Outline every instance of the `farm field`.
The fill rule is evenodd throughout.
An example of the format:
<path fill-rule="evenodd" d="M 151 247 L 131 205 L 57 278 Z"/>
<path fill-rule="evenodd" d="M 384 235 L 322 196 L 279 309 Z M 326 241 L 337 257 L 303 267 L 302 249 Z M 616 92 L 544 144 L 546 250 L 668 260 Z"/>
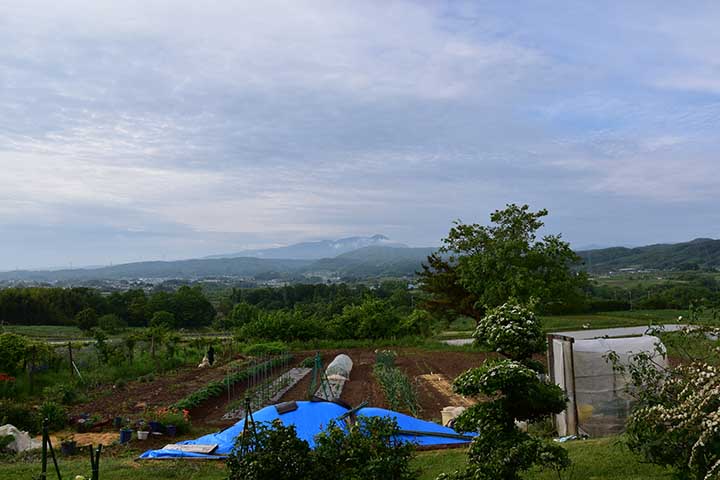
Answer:
<path fill-rule="evenodd" d="M 121 389 L 99 386 L 91 395 L 93 400 L 72 406 L 71 414 L 87 413 L 101 417 L 102 421 L 107 421 L 117 416 L 136 416 L 142 414 L 144 409 L 171 405 L 211 382 L 223 382 L 232 367 L 227 364 L 209 369 L 198 369 L 192 364 L 161 375 L 156 375 L 151 381 L 137 380 L 127 382 Z M 396 366 L 409 377 L 416 391 L 419 407 L 419 418 L 438 421 L 441 408 L 455 403 L 458 399 L 451 391 L 451 380 L 464 371 L 482 363 L 488 354 L 471 351 L 428 351 L 416 348 L 396 348 L 397 357 Z M 386 408 L 390 407 L 373 375 L 373 367 L 375 363 L 375 349 L 365 348 L 319 350 L 325 364 L 329 363 L 337 354 L 346 353 L 354 362 L 350 380 L 345 384 L 340 400 L 354 406 L 366 401 L 371 405 Z M 225 427 L 235 422 L 221 419 L 229 405 L 242 399 L 248 386 L 247 382 L 239 382 L 230 389 L 190 410 L 193 425 L 202 426 Z M 311 378 L 309 374 L 281 397 L 279 401 L 307 400 Z M 287 369 L 298 365 L 303 359 L 316 355 L 316 350 L 294 352 L 292 362 L 288 364 Z M 231 365 L 246 361 L 250 358 L 238 354 Z M 275 378 L 283 373 L 279 368 L 271 371 L 271 377 Z"/>
<path fill-rule="evenodd" d="M 646 326 L 652 323 L 677 323 L 679 316 L 687 317 L 688 310 L 630 310 L 626 311 L 603 312 L 572 315 L 545 315 L 540 317 L 546 332 L 580 330 L 586 327 L 592 329 L 639 326 Z M 435 338 L 442 339 L 465 338 L 474 330 L 474 322 L 468 318 L 462 318 L 450 324 L 447 330 L 438 334 Z"/>
<path fill-rule="evenodd" d="M 625 448 L 618 436 L 601 439 L 565 443 L 574 465 L 570 471 L 565 473 L 563 478 L 601 480 L 660 480 L 672 478 L 669 472 L 659 467 L 642 462 Z M 101 460 L 101 479 L 106 480 L 134 480 L 138 478 L 198 480 L 220 480 L 228 476 L 223 462 L 173 461 L 134 461 L 135 457 L 142 451 L 136 444 L 125 447 L 114 446 L 105 451 Z M 412 465 L 419 470 L 418 480 L 432 480 L 440 473 L 462 468 L 465 463 L 466 453 L 463 448 L 430 452 L 418 452 Z M 39 462 L 36 455 L 5 462 L 0 465 L 0 473 L 4 480 L 25 480 L 39 473 Z M 85 455 L 77 455 L 72 457 L 60 459 L 60 467 L 64 477 L 73 478 L 76 474 L 89 474 L 89 462 Z M 548 480 L 558 478 L 554 472 L 532 471 L 525 477 L 529 480 Z"/>

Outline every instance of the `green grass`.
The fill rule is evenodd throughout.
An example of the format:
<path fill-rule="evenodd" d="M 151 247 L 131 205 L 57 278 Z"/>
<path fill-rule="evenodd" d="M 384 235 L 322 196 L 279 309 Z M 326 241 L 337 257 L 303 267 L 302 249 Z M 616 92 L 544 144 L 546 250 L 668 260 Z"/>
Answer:
<path fill-rule="evenodd" d="M 618 437 L 565 443 L 574 465 L 562 478 L 568 480 L 653 480 L 670 479 L 671 475 L 667 470 L 642 462 L 619 442 Z M 100 478 L 104 480 L 136 480 L 140 478 L 198 480 L 218 480 L 227 478 L 224 462 L 176 461 L 154 461 L 134 462 L 137 452 L 130 452 L 120 447 L 113 447 L 102 456 Z M 419 480 L 432 480 L 441 472 L 451 472 L 464 466 L 466 461 L 465 449 L 455 449 L 430 452 L 419 452 L 412 465 L 420 470 Z M 7 480 L 26 480 L 40 473 L 39 455 L 34 454 L 30 459 L 15 461 L 0 461 L 0 478 Z M 83 454 L 70 459 L 60 458 L 60 468 L 64 478 L 72 478 L 79 473 L 89 478 L 89 460 Z M 525 477 L 529 480 L 549 480 L 558 478 L 554 472 L 532 471 Z"/>
<path fill-rule="evenodd" d="M 562 475 L 562 480 L 656 480 L 672 478 L 671 474 L 665 469 L 642 462 L 623 445 L 617 437 L 565 443 L 574 466 Z M 465 449 L 440 451 L 419 453 L 414 463 L 421 471 L 420 480 L 433 480 L 439 473 L 448 472 L 463 468 L 466 463 Z M 545 480 L 558 479 L 557 473 L 548 471 L 544 472 L 537 470 L 531 472 L 525 477 L 529 480 Z"/>
<path fill-rule="evenodd" d="M 85 337 L 83 333 L 78 327 L 70 326 L 38 325 L 3 325 L 1 331 L 5 332 L 18 334 L 41 339 L 51 338 L 62 339 L 72 339 Z"/>
<path fill-rule="evenodd" d="M 584 329 L 583 325 L 589 325 L 590 329 L 642 326 L 646 326 L 652 323 L 678 323 L 678 316 L 688 317 L 688 311 L 684 310 L 632 310 L 630 311 L 605 312 L 571 315 L 548 315 L 540 317 L 546 332 L 578 330 Z M 451 323 L 447 330 L 439 333 L 434 338 L 438 340 L 442 340 L 462 338 L 469 338 L 476 324 L 469 318 L 463 317 Z"/>
<path fill-rule="evenodd" d="M 683 316 L 687 318 L 688 312 L 684 310 L 634 310 L 630 311 L 604 312 L 590 314 L 547 316 L 541 317 L 545 331 L 552 331 L 575 330 L 582 329 L 584 324 L 588 324 L 590 329 L 641 326 L 647 326 L 650 322 L 659 323 L 677 323 L 678 316 Z"/>

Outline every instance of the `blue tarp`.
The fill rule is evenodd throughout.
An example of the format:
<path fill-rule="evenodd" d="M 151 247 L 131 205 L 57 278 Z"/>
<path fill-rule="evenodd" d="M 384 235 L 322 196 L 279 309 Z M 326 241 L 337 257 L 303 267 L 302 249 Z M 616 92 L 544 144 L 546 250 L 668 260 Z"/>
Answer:
<path fill-rule="evenodd" d="M 295 425 L 298 437 L 307 441 L 314 449 L 314 437 L 326 428 L 330 421 L 339 417 L 348 412 L 348 408 L 329 402 L 317 402 L 299 401 L 297 410 L 279 414 L 274 406 L 268 406 L 252 414 L 255 422 L 271 422 L 277 418 L 285 425 Z M 431 435 L 399 435 L 401 440 L 425 446 L 468 443 L 469 439 L 460 439 L 432 436 L 432 432 L 456 435 L 455 431 L 450 428 L 385 409 L 366 407 L 358 410 L 357 415 L 391 417 L 396 419 L 400 430 L 426 432 Z M 170 458 L 216 458 L 228 455 L 232 450 L 244 427 L 244 419 L 225 430 L 195 439 L 177 443 L 184 445 L 200 445 L 217 444 L 218 448 L 210 455 L 200 454 L 167 449 L 151 450 L 142 454 L 140 458 L 147 459 Z"/>

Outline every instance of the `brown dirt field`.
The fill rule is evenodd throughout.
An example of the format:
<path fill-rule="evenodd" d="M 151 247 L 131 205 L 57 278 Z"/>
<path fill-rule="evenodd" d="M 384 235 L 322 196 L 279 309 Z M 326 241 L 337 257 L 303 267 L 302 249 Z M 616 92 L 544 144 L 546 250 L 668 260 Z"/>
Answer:
<path fill-rule="evenodd" d="M 450 352 L 444 351 L 432 352 L 415 350 L 403 352 L 398 351 L 398 356 L 396 360 L 396 365 L 415 382 L 418 393 L 418 400 L 421 410 L 419 416 L 424 419 L 440 421 L 441 411 L 446 406 L 459 406 L 453 394 L 445 389 L 439 389 L 434 383 L 424 380 L 422 376 L 430 374 L 440 375 L 450 381 L 463 372 L 471 368 L 479 366 L 489 355 L 481 352 Z"/>
<path fill-rule="evenodd" d="M 225 420 L 221 418 L 226 412 L 227 405 L 232 402 L 243 399 L 245 391 L 248 387 L 248 382 L 239 382 L 232 387 L 230 397 L 226 394 L 210 399 L 198 407 L 190 411 L 190 417 L 192 420 L 193 424 L 201 423 L 210 426 L 215 426 L 222 428 L 230 426 L 237 422 L 237 420 Z M 272 370 L 269 378 L 272 379 L 276 378 L 289 369 L 295 367 L 304 357 L 296 355 L 286 370 L 279 367 Z"/>
<path fill-rule="evenodd" d="M 130 381 L 123 390 L 108 389 L 90 402 L 74 407 L 71 412 L 76 415 L 84 412 L 99 416 L 108 421 L 118 415 L 138 416 L 146 406 L 167 406 L 211 382 L 224 378 L 227 369 L 223 366 L 204 370 L 192 366 L 182 368 L 174 372 L 155 376 L 155 381 L 146 383 Z M 474 352 L 429 351 L 411 348 L 397 348 L 396 365 L 416 383 L 421 419 L 439 420 L 442 407 L 459 405 L 457 396 L 450 391 L 450 383 L 457 375 L 470 368 L 479 366 L 489 354 Z M 353 369 L 340 399 L 355 407 L 366 400 L 370 406 L 389 408 L 383 393 L 372 373 L 375 360 L 375 350 L 364 348 L 321 350 L 323 364 L 327 365 L 337 354 L 347 353 L 353 361 Z M 229 400 L 226 394 L 208 401 L 190 412 L 194 426 L 220 428 L 231 425 L 235 421 L 221 420 Z M 282 397 L 279 401 L 306 400 L 312 377 L 310 373 Z M 305 358 L 314 355 L 315 351 L 294 352 L 294 360 L 288 367 L 295 367 Z M 235 385 L 230 401 L 242 398 L 247 387 L 245 383 Z M 283 372 L 277 369 L 272 376 L 278 376 Z"/>
<path fill-rule="evenodd" d="M 153 382 L 129 381 L 124 388 L 120 389 L 105 385 L 95 392 L 97 396 L 89 402 L 74 406 L 70 414 L 77 415 L 87 413 L 100 416 L 104 420 L 112 419 L 117 416 L 141 414 L 146 406 L 153 407 L 168 406 L 189 394 L 203 387 L 209 382 L 224 379 L 228 364 L 200 370 L 195 366 L 183 367 L 175 371 L 156 374 Z M 242 361 L 245 357 L 239 356 L 235 360 Z"/>
<path fill-rule="evenodd" d="M 423 375 L 438 374 L 450 381 L 465 370 L 480 365 L 487 355 L 483 353 L 465 352 L 430 351 L 408 348 L 394 349 L 397 353 L 396 365 L 416 383 L 418 392 L 418 400 L 421 408 L 420 417 L 424 419 L 435 420 L 439 419 L 441 409 L 450 405 L 457 405 L 457 400 L 451 392 L 439 388 L 431 382 L 423 380 Z M 341 400 L 355 407 L 366 400 L 370 406 L 388 408 L 388 404 L 380 387 L 375 380 L 372 372 L 375 361 L 375 349 L 340 349 L 321 351 L 324 366 L 328 364 L 336 354 L 345 353 L 353 359 L 353 369 L 350 376 L 350 381 L 346 383 L 341 396 Z M 306 399 L 312 373 L 283 396 L 281 401 L 300 400 Z M 298 358 L 304 358 L 312 355 L 316 352 L 298 352 Z"/>

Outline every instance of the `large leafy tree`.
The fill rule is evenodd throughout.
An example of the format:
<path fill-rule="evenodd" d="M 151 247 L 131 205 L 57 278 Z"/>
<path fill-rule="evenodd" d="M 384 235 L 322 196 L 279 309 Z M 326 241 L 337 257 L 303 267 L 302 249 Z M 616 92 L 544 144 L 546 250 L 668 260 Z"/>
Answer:
<path fill-rule="evenodd" d="M 540 310 L 553 303 L 564 303 L 576 299 L 586 281 L 586 275 L 572 271 L 571 267 L 580 260 L 567 243 L 558 235 L 545 235 L 539 240 L 536 233 L 544 224 L 542 220 L 548 213 L 545 209 L 534 212 L 526 205 L 508 204 L 505 209 L 493 212 L 490 217 L 492 225 L 466 224 L 456 221 L 438 252 L 430 256 L 419 274 L 423 291 L 428 295 L 424 306 L 430 311 L 445 316 L 466 315 L 478 321 L 483 318 L 487 309 L 501 305 L 511 297 L 526 303 L 533 299 Z"/>

